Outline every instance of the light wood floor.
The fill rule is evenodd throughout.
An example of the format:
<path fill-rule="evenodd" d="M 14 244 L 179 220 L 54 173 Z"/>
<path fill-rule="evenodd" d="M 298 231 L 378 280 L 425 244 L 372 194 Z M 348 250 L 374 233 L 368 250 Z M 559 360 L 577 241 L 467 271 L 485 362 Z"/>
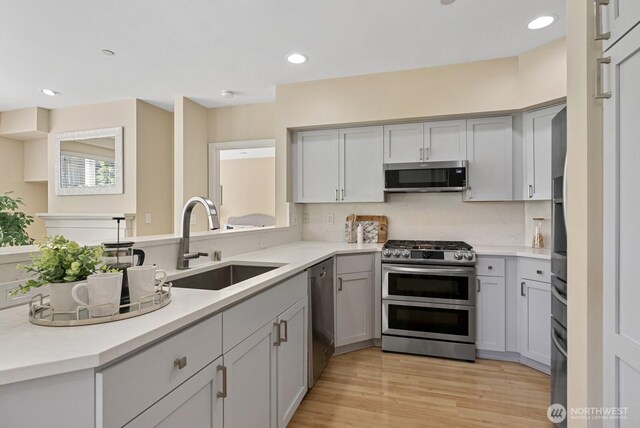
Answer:
<path fill-rule="evenodd" d="M 381 352 L 380 348 L 370 348 L 334 357 L 315 386 L 307 395 L 294 416 L 289 427 L 468 427 L 551 427 L 546 415 L 549 399 L 550 385 L 548 376 L 517 363 L 483 360 L 472 363 L 451 360 Z"/>

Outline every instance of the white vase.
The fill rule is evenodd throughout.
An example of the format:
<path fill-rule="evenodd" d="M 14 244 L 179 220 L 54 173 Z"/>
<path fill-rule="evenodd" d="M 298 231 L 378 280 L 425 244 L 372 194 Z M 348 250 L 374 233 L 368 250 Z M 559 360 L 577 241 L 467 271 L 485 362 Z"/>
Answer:
<path fill-rule="evenodd" d="M 72 297 L 71 291 L 74 286 L 83 281 L 75 281 L 77 282 L 59 283 L 49 283 L 49 298 L 50 304 L 54 312 L 75 312 L 79 305 Z M 75 319 L 75 314 L 61 314 L 54 317 L 58 320 L 65 319 Z"/>

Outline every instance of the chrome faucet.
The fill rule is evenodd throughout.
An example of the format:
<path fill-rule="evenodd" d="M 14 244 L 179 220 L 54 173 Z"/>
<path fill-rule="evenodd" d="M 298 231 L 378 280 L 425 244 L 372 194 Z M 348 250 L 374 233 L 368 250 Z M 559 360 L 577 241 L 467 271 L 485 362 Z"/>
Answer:
<path fill-rule="evenodd" d="M 207 211 L 208 221 L 210 230 L 215 230 L 220 228 L 218 214 L 216 208 L 212 201 L 204 197 L 194 196 L 187 201 L 183 209 L 182 216 L 182 225 L 179 249 L 177 269 L 182 270 L 189 269 L 189 260 L 197 258 L 201 256 L 208 256 L 208 253 L 198 252 L 189 252 L 190 230 L 190 220 L 192 211 L 196 204 L 200 203 L 204 205 Z"/>

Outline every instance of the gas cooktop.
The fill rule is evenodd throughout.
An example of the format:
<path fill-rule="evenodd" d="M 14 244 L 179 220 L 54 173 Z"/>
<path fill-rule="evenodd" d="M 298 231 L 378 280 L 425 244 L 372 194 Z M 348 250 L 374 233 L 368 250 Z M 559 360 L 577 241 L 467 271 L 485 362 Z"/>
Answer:
<path fill-rule="evenodd" d="M 472 246 L 462 241 L 433 241 L 411 240 L 389 240 L 383 245 L 382 258 L 383 262 L 419 264 L 467 265 L 476 265 L 475 254 Z"/>

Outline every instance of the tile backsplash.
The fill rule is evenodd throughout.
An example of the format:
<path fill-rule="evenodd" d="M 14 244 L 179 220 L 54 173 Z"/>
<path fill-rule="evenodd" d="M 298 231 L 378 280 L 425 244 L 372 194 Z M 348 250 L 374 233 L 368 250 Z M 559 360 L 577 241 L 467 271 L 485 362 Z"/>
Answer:
<path fill-rule="evenodd" d="M 476 245 L 521 245 L 531 246 L 534 223 L 529 217 L 541 217 L 550 218 L 550 201 L 478 202 L 462 202 L 462 195 L 458 193 L 426 193 L 422 194 L 388 194 L 386 203 L 305 204 L 302 210 L 308 214 L 308 223 L 303 224 L 303 240 L 344 241 L 344 224 L 349 214 L 373 215 L 386 215 L 389 221 L 388 232 L 389 239 L 416 239 L 463 240 Z M 550 232 L 550 220 L 546 220 L 543 226 L 546 243 Z M 327 224 L 327 219 L 332 213 L 335 219 L 334 224 Z"/>

